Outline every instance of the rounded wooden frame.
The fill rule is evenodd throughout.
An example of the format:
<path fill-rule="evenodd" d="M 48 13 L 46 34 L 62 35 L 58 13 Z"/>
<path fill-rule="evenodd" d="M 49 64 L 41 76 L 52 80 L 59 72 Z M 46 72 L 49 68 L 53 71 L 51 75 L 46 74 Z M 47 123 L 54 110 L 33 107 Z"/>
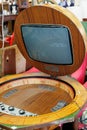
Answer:
<path fill-rule="evenodd" d="M 15 35 L 15 41 L 17 44 L 20 50 L 26 59 L 27 63 L 28 63 L 36 67 L 37 68 L 41 71 L 54 76 L 57 76 L 70 74 L 77 70 L 79 68 L 83 61 L 85 54 L 86 49 L 86 45 L 87 39 L 86 34 L 82 25 L 78 19 L 68 10 L 64 8 L 57 5 L 45 5 L 41 6 L 33 6 L 26 9 L 19 14 L 16 20 L 15 25 L 15 31 L 14 29 Z M 44 63 L 37 61 L 31 59 L 28 55 L 26 51 L 26 49 L 24 45 L 21 33 L 21 29 L 20 29 L 22 24 L 59 24 L 67 27 L 68 28 L 69 28 L 71 35 L 72 44 L 73 58 L 74 60 L 72 65 L 57 65 Z M 57 71 L 56 72 L 51 70 L 50 68 L 55 68 Z M 47 68 L 49 68 L 49 69 L 50 70 L 46 69 Z"/>
<path fill-rule="evenodd" d="M 42 127 L 46 125 L 58 124 L 71 121 L 72 120 L 73 122 L 75 114 L 79 111 L 80 111 L 80 110 L 85 103 L 87 99 L 87 92 L 83 86 L 74 79 L 71 78 L 67 76 L 65 77 L 61 77 L 58 79 L 59 80 L 54 82 L 63 82 L 67 83 L 73 88 L 75 92 L 75 96 L 73 100 L 70 104 L 59 110 L 55 112 L 47 113 L 49 114 L 44 114 L 33 117 L 24 117 L 8 115 L 9 114 L 4 114 L 2 113 L 0 117 L 0 123 L 6 125 L 6 124 L 9 125 L 19 127 L 34 127 L 32 128 Z M 5 77 L 0 79 L 1 86 L 0 90 L 0 92 L 2 88 L 4 90 L 2 90 L 3 92 L 6 88 L 7 87 L 3 87 L 7 84 L 5 83 L 10 83 L 13 79 L 13 81 L 17 81 L 20 82 L 19 80 L 20 78 L 22 83 L 23 79 L 31 77 L 32 82 L 34 79 L 37 84 L 38 80 L 40 82 L 44 80 L 46 81 L 47 80 L 54 80 L 52 79 L 46 79 L 46 77 L 40 78 L 40 76 L 45 75 L 37 73 L 32 73 L 34 74 L 22 74 L 10 76 Z M 18 85 L 16 84 L 12 86 L 16 86 L 15 85 L 17 86 Z M 38 75 L 37 76 L 37 77 L 34 76 Z M 9 89 L 8 87 L 7 89 Z"/>

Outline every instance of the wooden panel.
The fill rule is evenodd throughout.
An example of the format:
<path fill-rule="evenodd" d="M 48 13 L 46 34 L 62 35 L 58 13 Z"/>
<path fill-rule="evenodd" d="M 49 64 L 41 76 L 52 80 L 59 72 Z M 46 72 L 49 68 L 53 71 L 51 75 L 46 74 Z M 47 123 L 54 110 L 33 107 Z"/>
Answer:
<path fill-rule="evenodd" d="M 6 75 L 9 74 L 13 74 L 18 73 L 25 72 L 26 68 L 26 60 L 19 50 L 16 45 L 11 46 L 5 47 L 0 49 L 0 69 L 1 73 L 0 71 L 0 76 Z"/>
<path fill-rule="evenodd" d="M 15 74 L 16 72 L 16 55 L 14 47 L 13 49 L 9 49 L 5 50 L 4 55 L 4 60 L 3 58 L 4 66 L 4 72 L 5 76 L 7 74 Z"/>

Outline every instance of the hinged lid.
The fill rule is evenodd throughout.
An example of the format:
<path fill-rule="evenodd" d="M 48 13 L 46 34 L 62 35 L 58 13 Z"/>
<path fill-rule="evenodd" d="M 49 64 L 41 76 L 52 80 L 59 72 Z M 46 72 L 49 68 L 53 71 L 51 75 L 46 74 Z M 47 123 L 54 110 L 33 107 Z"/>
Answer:
<path fill-rule="evenodd" d="M 78 19 L 70 12 L 68 10 L 57 5 L 45 5 L 43 6 L 34 6 L 27 9 L 21 12 L 17 18 L 15 24 L 15 40 L 19 47 L 19 48 L 25 57 L 27 61 L 37 68 L 41 71 L 51 75 L 53 76 L 57 76 L 70 74 L 77 70 L 79 68 L 83 61 L 85 54 L 86 35 L 83 27 Z"/>

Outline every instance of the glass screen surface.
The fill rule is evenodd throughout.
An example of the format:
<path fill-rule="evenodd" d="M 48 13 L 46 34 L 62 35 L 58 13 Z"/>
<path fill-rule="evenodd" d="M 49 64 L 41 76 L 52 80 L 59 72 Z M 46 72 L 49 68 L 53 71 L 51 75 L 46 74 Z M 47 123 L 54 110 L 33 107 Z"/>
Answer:
<path fill-rule="evenodd" d="M 66 27 L 59 25 L 36 25 L 31 24 L 29 25 L 22 25 L 21 27 L 22 37 L 27 51 L 29 56 L 34 60 L 41 62 L 43 62 L 51 64 L 72 64 L 73 61 L 72 50 L 70 35 L 70 33 L 67 27 Z"/>

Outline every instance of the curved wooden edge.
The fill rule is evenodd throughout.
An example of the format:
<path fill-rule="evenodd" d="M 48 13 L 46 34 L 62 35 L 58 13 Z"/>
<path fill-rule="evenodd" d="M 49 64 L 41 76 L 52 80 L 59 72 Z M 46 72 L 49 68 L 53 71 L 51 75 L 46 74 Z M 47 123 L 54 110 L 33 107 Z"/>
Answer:
<path fill-rule="evenodd" d="M 24 117 L 14 116 L 3 114 L 0 116 L 0 123 L 3 124 L 13 125 L 14 127 L 14 125 L 18 127 L 19 126 L 30 126 L 28 127 L 33 126 L 31 127 L 39 126 L 47 124 L 56 124 L 54 123 L 60 124 L 60 121 L 62 124 L 65 120 L 65 122 L 69 122 L 69 118 L 70 119 L 74 120 L 74 117 L 76 113 L 80 110 L 85 103 L 87 99 L 87 92 L 83 86 L 74 79 L 69 78 L 71 77 L 65 76 L 67 77 L 60 77 L 59 79 L 64 82 L 68 83 L 72 86 L 75 91 L 75 97 L 71 103 L 65 107 L 55 112 L 50 113 L 36 116 L 34 117 Z M 6 82 L 7 78 L 8 80 L 14 78 L 26 77 L 30 75 L 25 76 L 24 73 L 22 76 L 22 74 L 20 75 L 15 75 L 12 77 L 8 76 L 10 77 L 0 79 L 1 80 L 4 82 L 2 83 Z"/>

